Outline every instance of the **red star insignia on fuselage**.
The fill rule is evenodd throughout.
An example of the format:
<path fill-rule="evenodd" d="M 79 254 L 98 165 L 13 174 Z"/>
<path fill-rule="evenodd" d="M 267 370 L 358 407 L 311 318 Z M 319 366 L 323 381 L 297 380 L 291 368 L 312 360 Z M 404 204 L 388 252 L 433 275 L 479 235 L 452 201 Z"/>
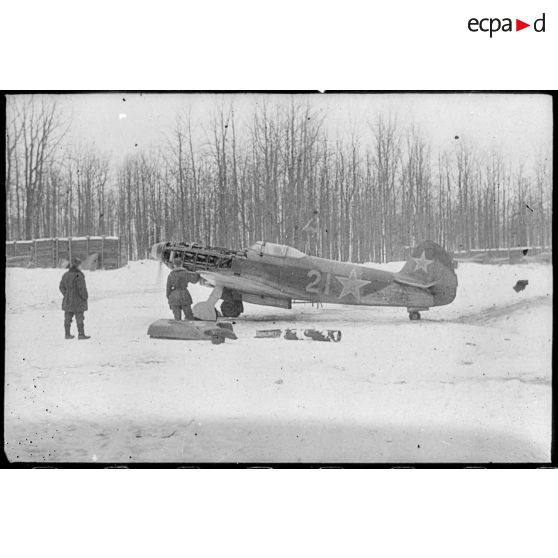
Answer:
<path fill-rule="evenodd" d="M 349 275 L 349 277 L 335 276 L 339 282 L 343 285 L 341 293 L 339 295 L 340 299 L 348 295 L 348 294 L 352 294 L 359 303 L 360 301 L 360 289 L 365 285 L 370 283 L 370 281 L 362 280 L 357 278 L 355 269 L 352 269 Z"/>

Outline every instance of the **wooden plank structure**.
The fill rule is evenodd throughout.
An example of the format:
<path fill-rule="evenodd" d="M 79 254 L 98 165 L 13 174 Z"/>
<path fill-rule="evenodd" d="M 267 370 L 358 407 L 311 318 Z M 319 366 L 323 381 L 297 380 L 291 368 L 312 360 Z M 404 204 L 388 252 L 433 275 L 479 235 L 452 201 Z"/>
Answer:
<path fill-rule="evenodd" d="M 97 253 L 97 268 L 108 269 L 115 269 L 120 267 L 126 262 L 121 253 L 121 243 L 119 237 L 109 236 L 89 236 L 85 237 L 53 238 L 16 241 L 6 241 L 6 266 L 47 268 L 52 267 L 64 267 L 72 257 L 78 257 L 83 261 Z"/>
<path fill-rule="evenodd" d="M 534 258 L 540 261 L 552 260 L 552 247 L 545 248 L 538 246 L 522 246 L 520 247 L 489 249 L 472 249 L 468 251 L 457 251 L 453 253 L 454 258 L 458 261 L 481 263 L 519 263 L 523 261 L 529 261 L 530 258 Z"/>
<path fill-rule="evenodd" d="M 476 249 L 453 251 L 451 254 L 455 260 L 464 261 L 490 262 L 498 260 L 502 262 L 507 261 L 510 263 L 515 263 L 521 261 L 526 257 L 537 256 L 542 256 L 548 254 L 552 254 L 552 247 L 530 246 L 518 246 L 507 248 L 498 248 Z M 408 259 L 412 252 L 412 247 L 405 246 L 403 252 L 403 260 Z"/>

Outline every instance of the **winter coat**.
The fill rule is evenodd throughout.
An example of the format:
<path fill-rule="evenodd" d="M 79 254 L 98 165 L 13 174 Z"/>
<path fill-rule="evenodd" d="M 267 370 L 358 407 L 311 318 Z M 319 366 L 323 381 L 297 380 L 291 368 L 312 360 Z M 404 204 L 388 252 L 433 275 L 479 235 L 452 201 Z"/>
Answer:
<path fill-rule="evenodd" d="M 62 309 L 66 312 L 82 312 L 88 310 L 88 303 L 87 305 L 88 295 L 84 274 L 78 268 L 72 267 L 63 275 L 60 283 L 59 288 L 63 296 Z"/>
<path fill-rule="evenodd" d="M 199 275 L 184 268 L 176 268 L 171 271 L 168 277 L 166 291 L 166 293 L 170 307 L 177 306 L 188 305 L 192 305 L 192 299 L 188 289 L 188 282 L 197 283 L 199 279 Z"/>

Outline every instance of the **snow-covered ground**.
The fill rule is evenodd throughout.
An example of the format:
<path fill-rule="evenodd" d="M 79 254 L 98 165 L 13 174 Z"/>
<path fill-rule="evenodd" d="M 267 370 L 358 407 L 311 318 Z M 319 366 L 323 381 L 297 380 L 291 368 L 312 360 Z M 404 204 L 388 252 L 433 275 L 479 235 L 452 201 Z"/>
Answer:
<path fill-rule="evenodd" d="M 451 305 L 424 312 L 422 321 L 410 322 L 405 309 L 325 305 L 322 309 L 300 304 L 290 311 L 246 304 L 246 313 L 232 322 L 239 339 L 218 346 L 206 341 L 151 340 L 146 333 L 149 324 L 159 318 L 171 318 L 164 292 L 167 270 L 150 261 L 138 261 L 118 270 L 85 272 L 90 298 L 85 325 L 90 341 L 65 340 L 58 285 L 63 269 L 6 269 L 5 452 L 11 461 L 186 462 L 541 462 L 550 460 L 551 406 L 552 266 L 540 264 L 495 266 L 466 263 L 458 266 L 458 296 Z M 340 329 L 344 338 L 338 343 L 255 338 L 255 330 L 286 327 Z M 206 299 L 210 290 L 196 284 L 190 288 L 195 302 Z M 517 294 L 512 288 L 518 279 L 528 279 L 528 287 Z M 402 262 L 375 267 L 400 270 Z"/>

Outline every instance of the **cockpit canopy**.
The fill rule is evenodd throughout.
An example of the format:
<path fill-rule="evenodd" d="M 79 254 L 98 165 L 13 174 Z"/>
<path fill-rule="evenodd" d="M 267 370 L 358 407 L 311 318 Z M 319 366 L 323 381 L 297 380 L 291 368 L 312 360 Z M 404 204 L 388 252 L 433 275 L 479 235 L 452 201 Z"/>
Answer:
<path fill-rule="evenodd" d="M 300 258 L 306 257 L 304 253 L 294 248 L 288 246 L 262 241 L 258 241 L 251 246 L 250 250 L 260 255 L 279 257 Z"/>

